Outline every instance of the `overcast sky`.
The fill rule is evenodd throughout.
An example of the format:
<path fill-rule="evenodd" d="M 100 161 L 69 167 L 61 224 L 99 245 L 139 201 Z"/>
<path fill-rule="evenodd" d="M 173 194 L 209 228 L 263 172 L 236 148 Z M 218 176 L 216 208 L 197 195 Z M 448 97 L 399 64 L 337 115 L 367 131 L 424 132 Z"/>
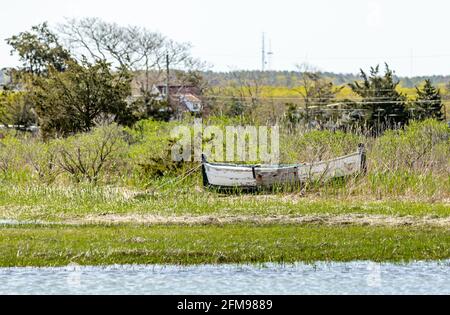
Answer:
<path fill-rule="evenodd" d="M 194 45 L 193 54 L 213 65 L 213 70 L 248 69 L 261 69 L 262 32 L 267 32 L 267 41 L 272 43 L 273 56 L 270 68 L 279 70 L 294 69 L 296 64 L 309 63 L 321 70 L 348 73 L 356 73 L 359 69 L 387 61 L 398 75 L 415 75 L 450 74 L 450 1 L 442 0 L 417 1 L 413 0 L 378 1 L 373 0 L 204 0 L 15 0 L 2 3 L 0 10 L 0 68 L 17 65 L 17 59 L 9 54 L 9 48 L 3 39 L 28 29 L 33 25 L 46 21 L 53 25 L 63 21 L 65 17 L 98 17 L 113 22 L 143 26 L 162 33 L 178 41 L 189 41 Z"/>

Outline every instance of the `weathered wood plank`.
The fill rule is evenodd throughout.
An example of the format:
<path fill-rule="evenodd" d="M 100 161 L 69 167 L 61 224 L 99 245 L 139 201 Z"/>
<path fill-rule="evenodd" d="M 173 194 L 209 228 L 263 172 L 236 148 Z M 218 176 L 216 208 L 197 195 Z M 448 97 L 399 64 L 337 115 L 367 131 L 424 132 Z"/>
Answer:
<path fill-rule="evenodd" d="M 208 163 L 205 157 L 203 163 L 204 179 L 205 185 L 209 186 L 230 187 L 249 187 L 270 186 L 286 184 L 294 184 L 309 181 L 322 181 L 337 177 L 343 177 L 366 172 L 366 160 L 364 146 L 360 145 L 358 152 L 345 156 L 330 160 L 307 164 L 301 164 L 286 166 L 270 165 L 248 166 L 247 165 L 221 164 Z"/>

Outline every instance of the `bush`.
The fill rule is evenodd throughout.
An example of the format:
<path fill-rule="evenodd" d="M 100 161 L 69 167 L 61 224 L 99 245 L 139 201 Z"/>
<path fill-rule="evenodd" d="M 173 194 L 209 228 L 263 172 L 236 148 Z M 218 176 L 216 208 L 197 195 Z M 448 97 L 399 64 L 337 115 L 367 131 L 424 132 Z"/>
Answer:
<path fill-rule="evenodd" d="M 79 134 L 68 138 L 57 141 L 57 163 L 61 170 L 71 175 L 78 182 L 84 180 L 91 182 L 97 182 L 102 176 L 106 174 L 110 176 L 119 173 L 118 166 L 122 164 L 127 150 L 127 145 L 123 139 L 123 129 L 114 124 L 111 125 L 99 127 L 88 133 Z"/>
<path fill-rule="evenodd" d="M 198 163 L 173 162 L 171 158 L 171 130 L 181 122 L 161 122 L 147 120 L 139 122 L 135 127 L 123 130 L 116 125 L 100 127 L 89 133 L 80 134 L 67 138 L 44 142 L 34 138 L 30 139 L 7 135 L 4 139 L 0 139 L 0 176 L 13 183 L 24 182 L 36 179 L 47 184 L 65 174 L 79 182 L 86 181 L 96 184 L 111 183 L 120 179 L 119 185 L 128 184 L 139 188 L 170 183 L 175 177 L 186 174 L 187 170 L 198 168 Z M 328 159 L 355 152 L 359 143 L 367 143 L 369 168 L 367 176 L 363 176 L 330 182 L 325 185 L 309 185 L 300 192 L 328 197 L 339 196 L 361 196 L 365 198 L 387 198 L 408 197 L 431 200 L 443 200 L 449 197 L 450 173 L 450 129 L 445 123 L 430 120 L 412 123 L 403 130 L 389 131 L 379 138 L 366 137 L 351 133 L 326 131 L 288 132 L 281 130 L 280 151 L 283 163 L 311 162 Z M 193 181 L 183 180 L 183 187 L 193 188 L 201 178 L 199 174 L 189 178 Z M 212 118 L 209 123 L 223 127 L 234 122 L 219 118 Z M 175 182 L 169 189 L 179 189 L 180 182 Z"/>
<path fill-rule="evenodd" d="M 171 156 L 171 149 L 174 144 L 174 140 L 171 136 L 171 129 L 180 124 L 173 122 L 170 123 L 152 120 L 145 120 L 138 123 L 132 128 L 127 130 L 131 137 L 132 144 L 129 153 L 129 162 L 133 170 L 134 181 L 139 185 L 148 186 L 149 180 L 156 179 L 167 176 L 179 175 L 188 168 L 192 167 L 192 163 L 174 162 Z"/>
<path fill-rule="evenodd" d="M 41 181 L 47 183 L 52 183 L 57 177 L 61 173 L 61 169 L 57 166 L 57 159 L 58 149 L 54 141 L 45 143 L 34 139 L 30 139 L 24 142 L 25 151 L 23 149 L 23 155 L 24 159 Z"/>
<path fill-rule="evenodd" d="M 446 174 L 450 168 L 450 128 L 444 123 L 438 122 L 434 120 L 427 120 L 422 122 L 413 122 L 403 130 L 388 131 L 376 141 L 373 148 L 370 153 L 369 158 L 373 172 L 385 172 L 404 171 L 413 172 L 415 171 L 423 173 L 431 172 L 435 174 Z"/>
<path fill-rule="evenodd" d="M 8 136 L 7 135 L 4 139 L 0 139 L 0 173 L 5 177 L 16 171 L 20 169 L 22 165 L 21 161 L 22 145 L 19 139 Z"/>

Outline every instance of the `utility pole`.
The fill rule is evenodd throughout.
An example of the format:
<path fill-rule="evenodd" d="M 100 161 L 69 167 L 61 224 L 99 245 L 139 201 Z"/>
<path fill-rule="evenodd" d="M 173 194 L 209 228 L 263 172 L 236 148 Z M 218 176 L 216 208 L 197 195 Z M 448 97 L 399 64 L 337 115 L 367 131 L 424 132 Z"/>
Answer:
<path fill-rule="evenodd" d="M 166 97 L 167 105 L 170 106 L 170 64 L 169 55 L 170 54 L 166 53 Z"/>

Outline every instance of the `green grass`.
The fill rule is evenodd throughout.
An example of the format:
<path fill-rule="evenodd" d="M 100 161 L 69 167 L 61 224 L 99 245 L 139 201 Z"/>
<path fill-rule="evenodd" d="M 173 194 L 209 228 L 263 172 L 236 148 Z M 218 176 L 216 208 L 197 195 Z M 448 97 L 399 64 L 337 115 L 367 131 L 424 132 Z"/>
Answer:
<path fill-rule="evenodd" d="M 190 226 L 98 225 L 75 226 L 61 223 L 84 223 L 89 216 L 145 214 L 163 216 L 255 216 L 259 217 L 317 215 L 381 215 L 389 217 L 411 216 L 417 219 L 428 216 L 439 218 L 450 218 L 449 129 L 445 124 L 432 121 L 411 125 L 403 131 L 389 132 L 378 138 L 327 132 L 282 134 L 282 152 L 286 161 L 308 161 L 312 159 L 338 156 L 352 151 L 360 141 L 365 142 L 368 149 L 369 171 L 367 175 L 284 191 L 240 195 L 236 194 L 224 195 L 203 189 L 199 172 L 183 181 L 161 186 L 182 175 L 191 165 L 174 169 L 169 165 L 161 178 L 145 172 L 140 164 L 164 157 L 168 147 L 170 124 L 148 121 L 139 128 L 130 131 L 132 140 L 126 157 L 120 155 L 106 170 L 98 182 L 76 182 L 72 176 L 63 172 L 51 180 L 55 169 L 48 166 L 48 157 L 40 151 L 49 145 L 44 142 L 32 147 L 27 141 L 18 146 L 17 139 L 11 140 L 9 149 L 0 150 L 0 192 L 0 219 L 33 220 L 57 223 L 61 225 L 0 227 L 0 266 L 60 266 L 73 262 L 92 265 L 131 263 L 149 264 L 256 263 L 262 262 L 331 261 L 369 260 L 382 261 L 406 261 L 420 259 L 449 259 L 450 233 L 448 227 L 434 228 L 424 225 L 387 227 L 389 225 L 375 227 L 342 224 L 334 226 L 318 223 L 314 225 L 224 225 Z M 48 176 L 41 177 L 29 164 L 34 159 Z M 225 125 L 227 121 L 218 119 L 219 125 Z"/>
<path fill-rule="evenodd" d="M 90 215 L 115 214 L 150 214 L 167 216 L 190 215 L 188 216 L 209 215 L 225 216 L 230 215 L 256 215 L 260 216 L 283 215 L 296 216 L 300 215 L 321 214 L 339 215 L 344 214 L 356 214 L 402 216 L 409 215 L 419 217 L 427 216 L 450 217 L 450 204 L 441 202 L 431 203 L 407 201 L 373 201 L 361 199 L 304 198 L 297 194 L 238 195 L 225 196 L 209 192 L 197 191 L 191 188 L 175 190 L 156 195 L 148 194 L 140 194 L 134 195 L 129 192 L 122 190 L 113 191 L 104 187 L 75 187 L 63 189 L 40 186 L 29 187 L 22 186 L 2 185 L 0 189 L 0 219 L 36 220 L 58 222 L 66 220 L 81 218 Z"/>
<path fill-rule="evenodd" d="M 152 227 L 125 225 L 122 226 L 48 227 L 25 226 L 1 228 L 0 249 L 0 267 L 21 266 L 63 266 L 73 262 L 84 265 L 137 264 L 207 264 L 230 263 L 265 263 L 270 262 L 283 263 L 325 261 L 346 261 L 363 260 L 401 262 L 416 260 L 434 260 L 450 258 L 450 231 L 445 229 L 431 228 L 420 229 L 410 228 L 380 228 L 351 226 L 338 228 L 313 225 L 295 225 L 258 227 L 249 225 L 187 227 L 175 226 L 156 226 Z"/>

